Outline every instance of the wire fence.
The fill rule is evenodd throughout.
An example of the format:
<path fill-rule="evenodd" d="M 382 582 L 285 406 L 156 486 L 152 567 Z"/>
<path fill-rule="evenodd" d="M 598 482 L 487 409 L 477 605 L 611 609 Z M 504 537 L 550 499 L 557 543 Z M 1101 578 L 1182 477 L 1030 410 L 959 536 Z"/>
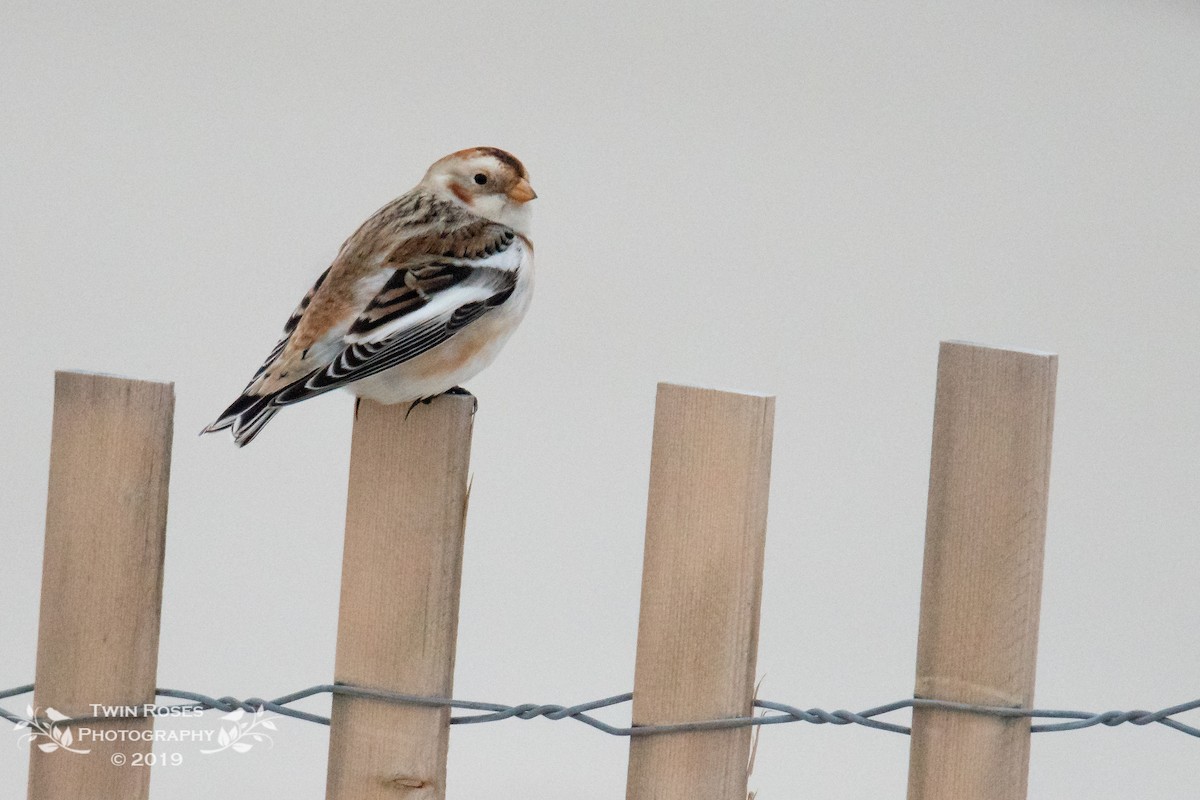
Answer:
<path fill-rule="evenodd" d="M 469 407 L 443 404 L 406 422 L 384 406 L 368 405 L 354 422 L 336 657 L 339 677 L 376 685 L 320 684 L 271 699 L 222 697 L 155 686 L 174 396 L 170 385 L 62 373 L 56 381 L 54 424 L 38 650 L 60 655 L 39 662 L 38 695 L 23 703 L 28 719 L 0 708 L 0 716 L 21 729 L 30 748 L 30 798 L 85 796 L 100 781 L 120 797 L 148 797 L 149 771 L 111 769 L 117 759 L 61 759 L 47 755 L 94 734 L 116 734 L 113 758 L 153 755 L 155 738 L 150 718 L 216 711 L 235 721 L 252 711 L 254 720 L 208 732 L 223 750 L 256 724 L 275 730 L 263 712 L 331 726 L 326 792 L 331 799 L 378 794 L 380 777 L 395 788 L 445 786 L 448 722 L 457 725 L 524 719 L 572 720 L 613 736 L 629 737 L 628 797 L 743 797 L 758 738 L 743 734 L 776 724 L 853 725 L 912 736 L 909 777 L 915 796 L 989 796 L 1001 785 L 1015 798 L 1028 783 L 1029 733 L 1154 724 L 1200 739 L 1200 699 L 1157 710 L 1089 711 L 1001 707 L 910 697 L 855 713 L 753 699 L 773 425 L 773 398 L 660 384 L 656 403 L 634 691 L 573 705 L 481 702 L 451 699 L 470 455 Z M 1033 701 L 1056 365 L 1054 355 L 944 342 L 939 357 L 915 685 L 984 684 L 1014 705 Z M 82 697 L 149 699 L 135 708 L 74 704 Z M 96 602 L 118 570 L 126 603 Z M 922 723 L 930 710 L 956 721 L 956 736 Z M 645 726 L 621 716 L 635 695 L 648 712 Z M 380 726 L 406 733 L 396 747 L 375 746 Z M 646 736 L 700 731 L 663 749 Z M 441 509 L 435 520 L 411 517 L 413 506 Z M 0 693 L 0 703 L 32 691 L 29 683 Z M 437 713 L 385 714 L 401 707 L 437 709 Z M 702 654 L 677 645 L 680 641 L 705 643 Z M 402 632 L 381 644 L 378 629 Z M 88 664 L 88 669 L 56 670 L 64 664 Z M 129 641 L 145 642 L 146 652 L 130 650 Z M 394 691 L 419 687 L 422 696 Z"/>
<path fill-rule="evenodd" d="M 1200 728 L 1173 718 L 1200 708 L 1200 699 L 1153 711 L 1141 710 L 1096 712 L 1050 709 L 1027 709 L 987 706 L 919 698 L 908 698 L 856 712 L 845 710 L 803 709 L 774 701 L 754 700 L 754 707 L 763 711 L 761 715 L 716 719 L 674 724 L 621 727 L 604 722 L 588 712 L 631 702 L 633 693 L 625 693 L 571 706 L 552 704 L 523 704 L 517 705 L 404 694 L 342 684 L 321 684 L 268 700 L 260 698 L 215 697 L 195 692 L 158 688 L 157 696 L 189 701 L 181 704 L 149 706 L 140 716 L 164 715 L 183 710 L 264 711 L 329 726 L 330 718 L 291 707 L 293 703 L 323 694 L 372 699 L 394 704 L 449 708 L 485 712 L 451 717 L 450 724 L 475 724 L 515 718 L 526 720 L 542 717 L 551 720 L 572 719 L 614 736 L 638 736 L 803 722 L 814 724 L 855 725 L 909 735 L 911 727 L 875 718 L 907 708 L 928 708 L 1009 718 L 1054 719 L 1067 721 L 1031 725 L 1034 733 L 1076 730 L 1102 725 L 1112 727 L 1128 724 L 1140 726 L 1158 724 L 1200 739 Z M 0 692 L 0 700 L 33 692 L 33 683 Z M 101 721 L 107 717 L 78 717 L 54 721 L 58 725 Z M 0 716 L 15 724 L 27 720 L 0 707 Z"/>

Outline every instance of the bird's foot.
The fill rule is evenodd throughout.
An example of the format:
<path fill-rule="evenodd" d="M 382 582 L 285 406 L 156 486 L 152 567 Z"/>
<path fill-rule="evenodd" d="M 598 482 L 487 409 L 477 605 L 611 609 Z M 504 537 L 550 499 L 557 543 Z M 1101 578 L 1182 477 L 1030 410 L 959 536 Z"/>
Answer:
<path fill-rule="evenodd" d="M 478 399 L 468 390 L 460 386 L 454 386 L 443 393 L 449 395 L 470 397 L 473 402 L 472 411 L 472 415 L 474 415 L 478 408 Z"/>
<path fill-rule="evenodd" d="M 407 420 L 412 411 L 414 410 L 417 405 L 427 405 L 431 403 L 434 398 L 432 397 L 428 397 L 424 398 L 420 398 L 412 402 L 407 411 L 404 419 Z"/>
<path fill-rule="evenodd" d="M 473 401 L 472 414 L 474 414 L 478 406 L 478 401 L 472 393 L 464 388 L 459 386 L 455 386 L 443 393 L 444 395 L 463 396 L 471 397 Z M 405 416 L 405 420 L 418 405 L 429 405 L 436 397 L 440 395 L 416 399 L 410 405 Z"/>

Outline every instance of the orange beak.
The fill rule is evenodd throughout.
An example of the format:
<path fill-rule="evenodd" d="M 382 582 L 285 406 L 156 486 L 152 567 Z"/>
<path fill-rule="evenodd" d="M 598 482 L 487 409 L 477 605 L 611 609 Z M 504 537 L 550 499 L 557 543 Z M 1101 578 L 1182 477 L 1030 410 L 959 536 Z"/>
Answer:
<path fill-rule="evenodd" d="M 522 178 L 518 183 L 509 190 L 506 194 L 509 199 L 519 204 L 535 199 L 537 195 L 527 179 Z"/>

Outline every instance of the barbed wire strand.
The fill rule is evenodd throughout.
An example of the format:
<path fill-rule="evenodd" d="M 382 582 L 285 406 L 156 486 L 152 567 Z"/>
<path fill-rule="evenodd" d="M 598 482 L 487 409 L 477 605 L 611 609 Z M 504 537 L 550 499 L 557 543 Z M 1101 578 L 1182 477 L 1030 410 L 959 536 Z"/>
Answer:
<path fill-rule="evenodd" d="M 1200 729 L 1171 718 L 1200 708 L 1200 698 L 1156 711 L 1139 710 L 1095 712 L 986 706 L 921 698 L 908 698 L 858 712 L 843 710 L 803 709 L 783 703 L 755 699 L 753 706 L 777 713 L 672 724 L 621 727 L 608 724 L 588 712 L 629 702 L 633 694 L 625 693 L 571 706 L 552 704 L 525 704 L 515 705 L 406 694 L 342 684 L 320 684 L 269 700 L 258 698 L 213 697 L 202 693 L 158 688 L 157 696 L 189 701 L 181 704 L 155 705 L 147 712 L 122 718 L 178 714 L 184 711 L 218 710 L 223 712 L 264 710 L 285 716 L 329 726 L 330 718 L 294 708 L 289 705 L 317 695 L 326 694 L 377 700 L 390 703 L 486 712 L 450 718 L 451 724 L 477 724 L 512 718 L 527 720 L 542 717 L 552 720 L 572 719 L 614 736 L 638 736 L 680 732 L 712 730 L 800 722 L 837 725 L 852 724 L 902 734 L 911 734 L 909 727 L 874 718 L 908 708 L 927 708 L 1011 718 L 1062 719 L 1070 721 L 1031 725 L 1032 733 L 1076 730 L 1101 725 L 1107 726 L 1159 724 L 1200 739 Z M 0 700 L 33 692 L 33 683 L 0 692 Z M 96 716 L 57 721 L 58 725 L 101 721 L 112 717 Z M 25 719 L 0 707 L 0 716 L 18 724 Z"/>

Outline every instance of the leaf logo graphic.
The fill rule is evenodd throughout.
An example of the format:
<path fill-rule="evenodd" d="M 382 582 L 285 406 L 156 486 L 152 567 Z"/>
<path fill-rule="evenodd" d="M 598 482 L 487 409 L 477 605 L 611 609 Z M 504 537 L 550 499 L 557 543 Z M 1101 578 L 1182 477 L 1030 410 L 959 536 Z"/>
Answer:
<path fill-rule="evenodd" d="M 262 730 L 276 731 L 277 727 L 272 720 L 265 718 L 264 709 L 260 705 L 248 721 L 244 709 L 239 708 L 221 717 L 232 725 L 223 725 L 218 733 L 217 742 L 219 747 L 207 750 L 201 750 L 201 754 L 211 754 L 230 749 L 238 753 L 248 752 L 255 743 L 266 743 L 273 748 L 273 738 Z"/>
<path fill-rule="evenodd" d="M 77 748 L 72 746 L 75 742 L 73 733 L 69 725 L 63 725 L 70 721 L 66 715 L 51 707 L 47 709 L 45 718 L 39 717 L 35 708 L 27 705 L 27 719 L 18 720 L 14 730 L 29 730 L 18 740 L 18 745 L 36 742 L 38 749 L 45 753 L 51 753 L 61 749 L 70 753 L 85 754 L 91 752 L 89 748 Z M 47 741 L 36 741 L 43 738 Z"/>

